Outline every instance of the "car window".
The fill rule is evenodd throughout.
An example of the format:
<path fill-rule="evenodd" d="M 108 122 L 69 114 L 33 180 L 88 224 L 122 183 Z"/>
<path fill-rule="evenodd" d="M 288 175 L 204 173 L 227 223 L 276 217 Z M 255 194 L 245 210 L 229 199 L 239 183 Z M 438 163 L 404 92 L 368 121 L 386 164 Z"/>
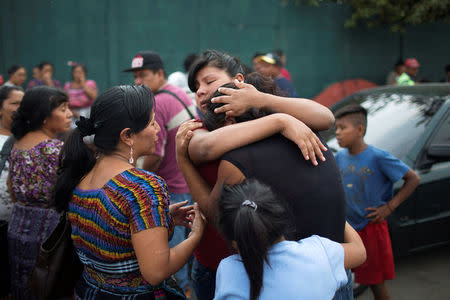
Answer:
<path fill-rule="evenodd" d="M 442 145 L 450 145 L 450 114 L 448 111 L 447 114 L 443 122 L 439 128 L 437 130 L 431 140 L 431 145 L 435 144 Z"/>
<path fill-rule="evenodd" d="M 443 97 L 437 97 L 397 94 L 381 94 L 377 95 L 360 96 L 350 100 L 345 104 L 358 103 L 368 110 L 368 123 L 365 141 L 370 144 L 389 152 L 398 158 L 403 159 L 422 135 L 426 127 L 433 116 L 445 100 Z M 328 146 L 334 150 L 341 150 L 335 138 L 334 132 L 329 132 L 324 134 L 329 135 L 327 140 Z"/>

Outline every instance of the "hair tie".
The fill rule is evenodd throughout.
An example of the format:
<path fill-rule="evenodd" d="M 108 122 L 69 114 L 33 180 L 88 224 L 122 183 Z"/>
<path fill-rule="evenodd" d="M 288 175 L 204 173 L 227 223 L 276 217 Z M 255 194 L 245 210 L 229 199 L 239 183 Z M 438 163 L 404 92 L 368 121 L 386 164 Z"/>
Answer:
<path fill-rule="evenodd" d="M 84 137 L 93 135 L 95 132 L 95 127 L 91 119 L 80 116 L 80 119 L 75 122 L 76 125 L 80 132 L 81 137 Z"/>
<path fill-rule="evenodd" d="M 242 204 L 240 205 L 243 206 L 247 206 L 253 208 L 256 212 L 257 208 L 257 204 L 254 202 L 250 200 L 244 200 Z"/>

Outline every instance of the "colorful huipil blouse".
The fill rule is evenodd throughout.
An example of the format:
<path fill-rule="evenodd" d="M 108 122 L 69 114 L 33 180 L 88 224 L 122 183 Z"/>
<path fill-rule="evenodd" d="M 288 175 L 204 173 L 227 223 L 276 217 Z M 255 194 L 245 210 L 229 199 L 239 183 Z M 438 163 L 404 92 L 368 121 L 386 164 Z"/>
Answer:
<path fill-rule="evenodd" d="M 11 181 L 12 190 L 19 203 L 26 205 L 30 205 L 44 207 L 48 207 L 52 196 L 54 186 L 57 179 L 58 156 L 63 144 L 59 139 L 50 139 L 42 142 L 29 149 L 19 149 L 13 148 L 10 154 L 9 160 L 10 164 L 9 174 Z"/>
<path fill-rule="evenodd" d="M 85 267 L 83 277 L 88 283 L 107 291 L 121 294 L 146 292 L 153 290 L 155 294 L 164 292 L 161 288 L 153 287 L 142 277 L 131 241 L 131 235 L 146 229 L 162 226 L 168 229 L 169 239 L 173 232 L 173 222 L 169 212 L 169 197 L 165 180 L 150 172 L 136 168 L 124 171 L 112 178 L 101 189 L 85 190 L 75 188 L 69 207 L 69 217 L 72 227 L 72 238 L 78 254 Z"/>

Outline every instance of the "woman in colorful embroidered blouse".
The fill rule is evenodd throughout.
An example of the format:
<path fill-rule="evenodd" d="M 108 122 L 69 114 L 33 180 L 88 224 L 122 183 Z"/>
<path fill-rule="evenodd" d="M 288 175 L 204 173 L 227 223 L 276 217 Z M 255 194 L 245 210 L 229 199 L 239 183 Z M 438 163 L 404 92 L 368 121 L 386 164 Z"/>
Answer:
<path fill-rule="evenodd" d="M 170 277 L 186 263 L 200 240 L 204 229 L 204 219 L 197 207 L 181 207 L 188 202 L 183 202 L 169 206 L 168 190 L 164 179 L 152 173 L 135 167 L 135 162 L 139 156 L 152 154 L 155 150 L 159 128 L 154 117 L 154 97 L 148 86 L 121 86 L 111 88 L 100 95 L 92 107 L 90 119 L 82 118 L 77 122 L 77 127 L 69 137 L 61 153 L 62 160 L 56 189 L 55 198 L 57 208 L 68 211 L 72 227 L 72 238 L 79 257 L 84 265 L 84 270 L 81 278 L 75 288 L 76 299 L 123 299 L 129 295 L 134 299 L 184 299 L 183 292 Z M 187 239 L 173 248 L 169 248 L 168 242 L 173 232 L 173 224 L 189 226 L 192 231 Z M 91 151 L 95 148 L 97 156 Z"/>
<path fill-rule="evenodd" d="M 46 86 L 38 86 L 26 92 L 17 111 L 13 116 L 13 121 L 11 131 L 16 139 L 9 158 L 10 165 L 9 170 L 8 187 L 15 203 L 12 212 L 8 230 L 8 242 L 11 273 L 12 295 L 14 299 L 34 299 L 28 287 L 28 280 L 39 252 L 40 244 L 54 228 L 59 218 L 56 211 L 49 208 L 57 175 L 58 156 L 63 143 L 55 138 L 57 134 L 65 132 L 70 129 L 72 114 L 68 107 L 68 96 L 61 90 Z"/>
<path fill-rule="evenodd" d="M 72 76 L 73 80 L 70 82 L 66 82 L 64 86 L 64 90 L 68 93 L 69 97 L 69 105 L 74 115 L 74 118 L 78 119 L 81 116 L 85 117 L 89 116 L 90 108 L 96 97 L 98 93 L 98 89 L 95 80 L 86 80 L 87 70 L 84 64 L 78 64 L 74 63 L 72 67 Z"/>

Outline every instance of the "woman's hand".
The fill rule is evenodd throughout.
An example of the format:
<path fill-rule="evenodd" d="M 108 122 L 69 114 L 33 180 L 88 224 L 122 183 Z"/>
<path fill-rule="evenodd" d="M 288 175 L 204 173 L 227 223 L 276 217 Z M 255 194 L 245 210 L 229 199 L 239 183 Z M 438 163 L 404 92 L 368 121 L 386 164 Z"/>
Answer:
<path fill-rule="evenodd" d="M 169 211 L 173 219 L 175 225 L 178 226 L 182 226 L 189 227 L 189 223 L 191 220 L 190 216 L 194 214 L 194 212 L 193 205 L 185 206 L 188 202 L 188 200 L 186 200 L 181 202 L 173 204 L 169 206 Z"/>
<path fill-rule="evenodd" d="M 206 217 L 203 214 L 200 210 L 200 209 L 197 203 L 194 203 L 194 214 L 190 216 L 191 220 L 189 223 L 189 226 L 191 230 L 189 237 L 194 236 L 200 238 L 202 236 L 207 223 Z"/>
<path fill-rule="evenodd" d="M 178 164 L 183 161 L 189 160 L 188 148 L 190 140 L 193 135 L 193 130 L 197 129 L 202 127 L 202 123 L 198 121 L 194 120 L 188 120 L 179 126 L 176 136 L 176 157 Z"/>
<path fill-rule="evenodd" d="M 239 89 L 225 88 L 222 87 L 217 90 L 224 95 L 211 99 L 211 103 L 223 103 L 224 105 L 220 107 L 215 109 L 214 113 L 226 113 L 227 116 L 239 116 L 251 108 L 255 107 L 256 101 L 255 101 L 261 93 L 252 85 L 234 80 L 234 83 Z"/>
<path fill-rule="evenodd" d="M 317 156 L 320 160 L 324 161 L 326 160 L 322 152 L 323 151 L 327 151 L 327 149 L 322 143 L 315 133 L 307 126 L 302 122 L 293 117 L 286 114 L 281 114 L 281 120 L 283 123 L 283 128 L 280 133 L 288 139 L 292 141 L 297 144 L 306 160 L 310 160 L 316 167 L 318 164 L 316 157 Z"/>

